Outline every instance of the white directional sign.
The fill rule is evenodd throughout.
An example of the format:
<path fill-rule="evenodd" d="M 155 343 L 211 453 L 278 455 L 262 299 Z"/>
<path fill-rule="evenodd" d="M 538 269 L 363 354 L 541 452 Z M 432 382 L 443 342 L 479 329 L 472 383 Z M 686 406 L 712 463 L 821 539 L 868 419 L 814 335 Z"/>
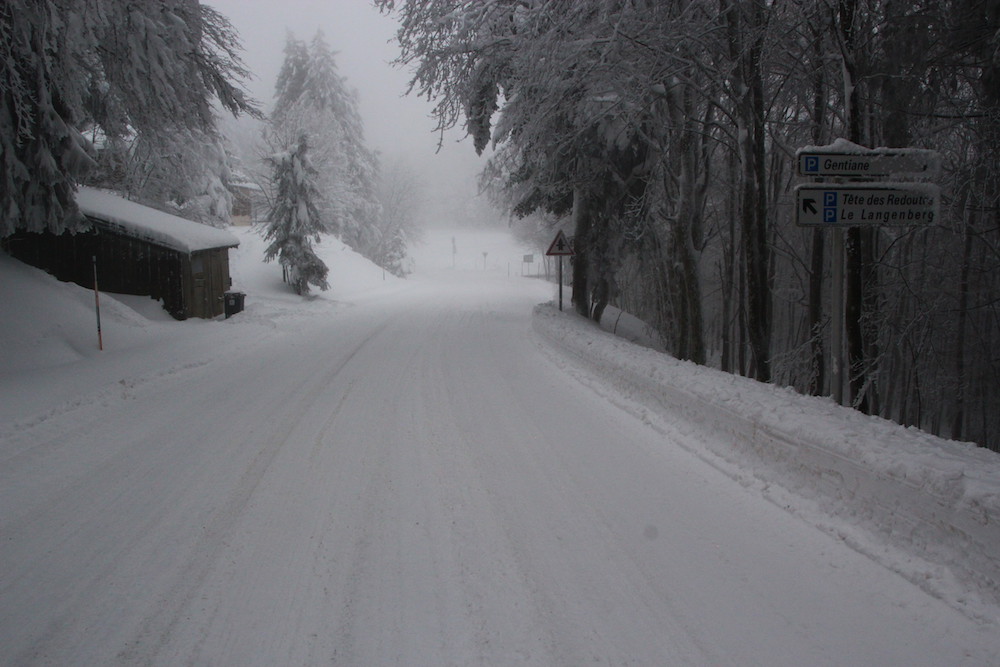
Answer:
<path fill-rule="evenodd" d="M 940 191 L 937 186 L 923 183 L 887 183 L 883 185 L 872 183 L 852 184 L 804 184 L 796 187 L 796 223 L 801 226 L 835 226 L 876 225 L 905 226 L 930 224 L 938 219 Z"/>
<path fill-rule="evenodd" d="M 940 163 L 940 155 L 934 151 L 922 149 L 878 149 L 858 152 L 830 152 L 801 150 L 797 152 L 798 175 L 820 177 L 829 176 L 858 178 L 865 178 L 898 174 L 909 174 L 932 175 L 938 171 Z"/>

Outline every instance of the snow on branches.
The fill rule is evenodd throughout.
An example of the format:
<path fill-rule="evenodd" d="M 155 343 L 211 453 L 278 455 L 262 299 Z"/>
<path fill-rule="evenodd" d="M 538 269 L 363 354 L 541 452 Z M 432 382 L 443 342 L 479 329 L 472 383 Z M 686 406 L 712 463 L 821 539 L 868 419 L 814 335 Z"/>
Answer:
<path fill-rule="evenodd" d="M 368 257 L 378 242 L 377 226 L 381 211 L 377 196 L 378 164 L 375 153 L 367 147 L 356 94 L 338 71 L 334 56 L 320 31 L 308 44 L 289 34 L 286 41 L 285 58 L 276 83 L 275 106 L 267 138 L 274 148 L 286 148 L 297 142 L 303 133 L 308 137 L 311 159 L 317 170 L 316 186 L 319 194 L 316 204 L 325 225 L 323 232 L 339 234 L 345 243 Z"/>
<path fill-rule="evenodd" d="M 83 138 L 82 129 L 97 128 L 107 137 L 214 131 L 213 100 L 232 113 L 257 112 L 238 82 L 248 74 L 239 60 L 237 36 L 224 16 L 194 0 L 161 0 L 152 4 L 120 0 L 65 0 L 59 3 L 40 3 L 33 0 L 6 0 L 0 9 L 0 237 L 20 229 L 57 232 L 79 229 L 83 223 L 73 199 L 74 185 L 94 163 L 92 146 Z"/>
<path fill-rule="evenodd" d="M 277 153 L 266 159 L 271 168 L 276 189 L 264 236 L 271 241 L 265 251 L 265 260 L 270 261 L 277 258 L 282 267 L 286 279 L 297 293 L 303 295 L 308 293 L 310 284 L 325 290 L 329 288 L 327 281 L 328 268 L 313 250 L 312 244 L 319 241 L 320 235 L 324 228 L 316 202 L 319 195 L 315 183 L 317 172 L 308 158 L 308 137 L 303 133 L 292 150 Z"/>

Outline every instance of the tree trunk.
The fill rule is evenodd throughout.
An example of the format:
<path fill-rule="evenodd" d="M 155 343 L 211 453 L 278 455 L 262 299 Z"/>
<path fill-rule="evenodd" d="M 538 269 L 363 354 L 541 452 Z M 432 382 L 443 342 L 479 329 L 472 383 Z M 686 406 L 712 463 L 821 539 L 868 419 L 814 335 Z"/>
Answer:
<path fill-rule="evenodd" d="M 754 377 L 763 382 L 771 382 L 770 346 L 771 342 L 771 324 L 770 255 L 767 230 L 766 201 L 764 103 L 761 58 L 765 24 L 761 0 L 732 5 L 728 0 L 723 0 L 722 5 L 728 17 L 730 55 L 736 64 L 736 114 L 739 123 L 740 153 L 742 163 L 740 228 L 746 276 L 747 302 L 747 331 Z"/>
<path fill-rule="evenodd" d="M 877 406 L 874 363 L 878 356 L 876 320 L 877 298 L 877 285 L 874 255 L 875 243 L 875 229 L 852 227 L 847 230 L 845 246 L 846 256 L 845 330 L 849 375 L 849 404 L 865 414 L 872 414 Z M 856 37 L 857 0 L 840 0 L 838 7 L 840 38 L 842 49 L 845 95 L 849 140 L 859 144 L 863 143 L 855 45 Z"/>
<path fill-rule="evenodd" d="M 808 388 L 811 395 L 821 395 L 825 392 L 826 376 L 826 359 L 824 351 L 823 322 L 823 290 L 826 229 L 814 229 L 812 233 L 809 284 L 808 321 L 811 350 L 811 371 Z M 823 143 L 827 101 L 823 59 L 823 48 L 818 29 L 813 29 L 813 48 L 811 66 L 814 72 L 813 87 L 812 140 L 815 146 Z"/>
<path fill-rule="evenodd" d="M 966 366 L 965 361 L 965 333 L 968 309 L 970 264 L 973 237 L 971 229 L 975 214 L 970 210 L 963 230 L 964 240 L 959 289 L 958 320 L 956 324 L 957 334 L 955 355 L 956 363 L 956 385 L 954 416 L 952 420 L 950 438 L 958 440 L 963 439 L 965 435 Z"/>
<path fill-rule="evenodd" d="M 599 277 L 594 290 L 594 301 L 591 313 L 591 317 L 595 322 L 600 323 L 604 312 L 609 302 L 611 292 L 608 279 L 604 277 Z"/>
<path fill-rule="evenodd" d="M 723 243 L 723 275 L 722 279 L 723 299 L 722 330 L 722 348 L 721 371 L 743 373 L 742 355 L 734 355 L 734 350 L 741 342 L 742 320 L 742 281 L 738 278 L 739 264 L 738 258 L 736 221 L 738 213 L 737 198 L 734 192 L 732 196 L 727 197 L 726 212 L 728 227 L 728 244 Z M 738 162 L 734 153 L 730 152 L 727 166 L 730 183 L 736 183 L 738 178 Z"/>
<path fill-rule="evenodd" d="M 849 378 L 849 404 L 863 412 L 867 412 L 866 395 L 862 392 L 865 385 L 867 368 L 864 352 L 864 340 L 862 328 L 863 270 L 861 230 L 857 227 L 849 227 L 845 236 L 846 287 L 845 292 L 845 328 Z"/>
<path fill-rule="evenodd" d="M 826 379 L 826 361 L 823 340 L 823 306 L 822 302 L 823 292 L 822 287 L 824 279 L 825 230 L 817 229 L 812 231 L 812 246 L 809 285 L 808 319 L 811 350 L 811 376 L 809 380 L 809 393 L 813 395 L 822 395 L 825 389 Z"/>
<path fill-rule="evenodd" d="M 589 248 L 591 229 L 591 213 L 587 199 L 578 186 L 574 191 L 573 213 L 575 233 L 574 240 L 574 254 L 572 262 L 572 295 L 571 299 L 576 311 L 584 317 L 590 317 L 589 280 Z"/>
<path fill-rule="evenodd" d="M 676 177 L 675 205 L 668 233 L 668 288 L 671 295 L 671 310 L 676 320 L 675 327 L 676 336 L 674 353 L 678 358 L 705 364 L 705 350 L 698 257 L 701 243 L 701 222 L 703 217 L 705 180 L 700 178 L 708 167 L 701 158 L 695 115 L 689 86 L 675 86 L 669 97 L 672 125 L 677 129 L 667 153 L 667 167 Z M 670 191 L 669 183 L 664 179 L 664 192 Z"/>

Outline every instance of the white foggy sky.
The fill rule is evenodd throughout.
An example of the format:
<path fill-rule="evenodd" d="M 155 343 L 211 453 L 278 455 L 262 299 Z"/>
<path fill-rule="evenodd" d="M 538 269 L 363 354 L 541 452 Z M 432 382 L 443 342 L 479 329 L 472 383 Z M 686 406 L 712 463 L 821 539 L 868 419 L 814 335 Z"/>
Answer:
<path fill-rule="evenodd" d="M 469 139 L 456 144 L 463 134 L 456 131 L 446 137 L 441 152 L 435 155 L 438 139 L 431 113 L 431 103 L 414 95 L 404 96 L 409 79 L 408 72 L 389 64 L 399 54 L 396 45 L 391 42 L 397 28 L 396 18 L 380 14 L 367 0 L 201 0 L 228 17 L 239 33 L 244 49 L 243 60 L 255 78 L 245 84 L 266 112 L 272 106 L 275 80 L 283 60 L 283 50 L 288 29 L 299 39 L 308 41 L 321 29 L 333 52 L 340 71 L 357 91 L 368 143 L 388 160 L 402 158 L 419 169 L 438 173 L 459 170 L 476 173 L 482 166 Z"/>

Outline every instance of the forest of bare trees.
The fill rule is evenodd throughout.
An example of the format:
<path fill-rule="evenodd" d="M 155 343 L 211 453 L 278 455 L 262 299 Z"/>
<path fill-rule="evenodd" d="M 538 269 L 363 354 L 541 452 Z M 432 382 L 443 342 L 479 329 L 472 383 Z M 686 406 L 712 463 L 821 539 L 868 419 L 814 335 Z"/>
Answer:
<path fill-rule="evenodd" d="M 572 219 L 576 251 L 573 280 L 575 306 L 581 314 L 596 316 L 610 303 L 653 323 L 675 356 L 816 395 L 835 396 L 862 411 L 997 450 L 1000 446 L 1000 178 L 1000 4 L 994 0 L 499 0 L 378 0 L 382 9 L 400 17 L 401 62 L 414 67 L 413 92 L 434 99 L 441 129 L 463 125 L 480 151 L 492 150 L 488 175 L 497 197 L 519 216 L 542 211 L 551 219 Z M 868 147 L 920 147 L 940 153 L 941 214 L 929 225 L 849 227 L 843 231 L 797 227 L 792 204 L 797 148 L 828 145 L 840 138 Z M 843 256 L 844 319 L 834 318 L 831 305 L 833 253 Z M 845 368 L 837 374 L 831 344 L 841 331 Z"/>

